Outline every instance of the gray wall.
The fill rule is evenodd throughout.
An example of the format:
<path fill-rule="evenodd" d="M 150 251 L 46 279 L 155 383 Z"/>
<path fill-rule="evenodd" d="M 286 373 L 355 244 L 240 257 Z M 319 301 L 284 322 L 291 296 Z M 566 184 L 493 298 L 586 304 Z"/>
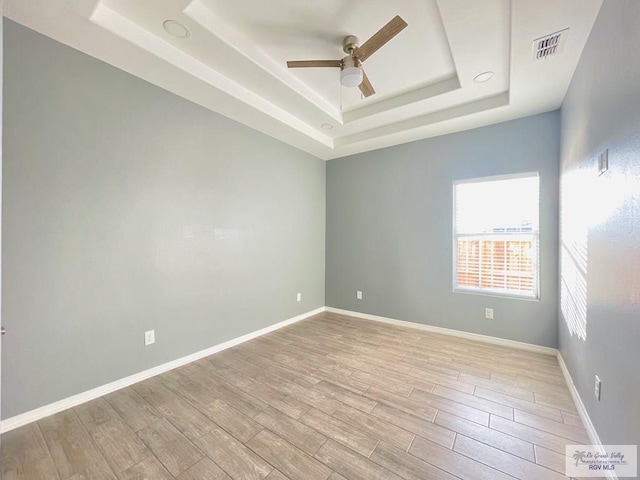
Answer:
<path fill-rule="evenodd" d="M 2 417 L 6 418 L 214 345 L 324 305 L 325 197 L 325 162 L 258 133 L 9 21 L 5 22 L 5 120 L 3 222 L 3 321 L 10 333 L 5 338 L 2 353 Z M 143 331 L 155 328 L 156 345 L 143 347 Z M 302 303 L 296 303 L 296 292 L 302 292 Z"/>
<path fill-rule="evenodd" d="M 586 341 L 571 335 L 563 318 L 559 322 L 560 350 L 601 439 L 606 444 L 640 444 L 640 61 L 640 1 L 606 0 L 582 56 L 562 108 L 562 178 L 577 174 L 584 177 L 583 191 L 577 190 L 578 201 L 583 201 L 583 209 L 575 214 L 583 216 L 588 226 L 587 285 L 587 328 Z M 597 177 L 597 154 L 609 148 L 609 172 Z M 597 402 L 593 393 L 594 374 L 602 379 L 601 401 Z"/>
<path fill-rule="evenodd" d="M 551 347 L 557 346 L 557 287 L 559 112 L 552 112 L 518 120 L 330 161 L 327 167 L 327 245 L 326 300 L 328 306 L 409 321 L 499 337 Z M 456 179 L 539 171 L 541 182 L 541 292 L 539 302 L 452 292 L 452 184 Z M 484 320 L 484 307 L 494 308 L 494 320 Z M 363 290 L 363 300 L 356 300 L 356 290 Z"/>
<path fill-rule="evenodd" d="M 2 176 L 1 172 L 2 164 L 2 130 L 3 120 L 2 110 L 3 98 L 2 99 L 3 72 L 3 22 L 0 22 L 0 197 L 2 191 L 1 180 Z M 0 249 L 2 244 L 1 233 L 1 221 L 2 215 L 0 210 Z M 0 383 L 2 380 L 1 358 L 0 359 Z M 0 0 L 0 11 L 3 11 L 3 0 Z M 0 272 L 2 265 L 2 258 L 0 254 Z M 0 358 L 1 356 L 1 351 L 2 341 L 0 341 Z M 0 413 L 1 411 L 1 399 L 2 395 L 0 393 Z M 0 297 L 0 312 L 2 302 L 1 295 Z M 2 323 L 2 317 L 0 313 L 0 326 Z M 0 292 L 1 290 L 1 279 L 0 277 Z"/>

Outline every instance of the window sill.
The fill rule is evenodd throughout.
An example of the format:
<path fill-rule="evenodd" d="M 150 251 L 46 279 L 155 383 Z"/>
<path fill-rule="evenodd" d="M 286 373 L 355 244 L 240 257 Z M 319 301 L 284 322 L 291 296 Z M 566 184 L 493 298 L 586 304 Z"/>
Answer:
<path fill-rule="evenodd" d="M 540 296 L 519 295 L 506 292 L 496 292 L 484 290 L 480 290 L 459 288 L 454 288 L 452 293 L 458 293 L 475 295 L 489 297 L 494 297 L 517 300 L 521 300 L 535 302 L 540 302 Z"/>

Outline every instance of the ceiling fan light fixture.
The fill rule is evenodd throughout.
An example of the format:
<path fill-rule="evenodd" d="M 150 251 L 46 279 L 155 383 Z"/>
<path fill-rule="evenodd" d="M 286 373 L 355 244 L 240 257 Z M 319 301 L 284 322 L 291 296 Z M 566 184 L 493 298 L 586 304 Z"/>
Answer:
<path fill-rule="evenodd" d="M 364 77 L 364 73 L 361 67 L 361 63 L 359 59 L 351 55 L 348 55 L 343 58 L 340 77 L 340 83 L 345 87 L 358 87 L 363 81 Z"/>
<path fill-rule="evenodd" d="M 359 67 L 354 66 L 350 67 L 346 67 L 341 70 L 340 79 L 341 84 L 345 87 L 355 87 L 359 86 L 362 82 L 364 77 L 362 69 Z"/>

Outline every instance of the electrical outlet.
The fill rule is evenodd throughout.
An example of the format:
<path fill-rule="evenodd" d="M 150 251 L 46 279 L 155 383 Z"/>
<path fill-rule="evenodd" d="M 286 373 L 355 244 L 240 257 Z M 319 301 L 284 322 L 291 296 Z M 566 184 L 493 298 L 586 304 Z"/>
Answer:
<path fill-rule="evenodd" d="M 595 384 L 594 393 L 597 400 L 599 401 L 601 396 L 601 381 L 597 375 L 595 377 Z"/>
<path fill-rule="evenodd" d="M 144 335 L 144 340 L 145 346 L 148 346 L 155 343 L 155 331 L 153 330 L 149 330 L 151 331 L 146 331 Z"/>
<path fill-rule="evenodd" d="M 488 319 L 493 319 L 494 317 L 494 312 L 492 308 L 485 308 L 485 318 Z"/>
<path fill-rule="evenodd" d="M 300 302 L 302 298 L 302 294 L 301 293 L 297 293 L 296 299 L 298 303 L 299 302 Z"/>
<path fill-rule="evenodd" d="M 362 300 L 363 299 L 363 295 L 362 291 L 357 291 L 356 293 L 356 297 L 358 300 Z"/>

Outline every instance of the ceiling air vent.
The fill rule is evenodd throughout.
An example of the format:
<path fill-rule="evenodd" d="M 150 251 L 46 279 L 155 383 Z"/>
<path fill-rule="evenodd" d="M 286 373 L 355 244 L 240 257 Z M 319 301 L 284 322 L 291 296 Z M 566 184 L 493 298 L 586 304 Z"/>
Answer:
<path fill-rule="evenodd" d="M 569 28 L 565 29 L 534 40 L 533 45 L 533 60 L 541 60 L 551 56 L 558 55 L 563 51 L 566 40 L 568 34 Z"/>

